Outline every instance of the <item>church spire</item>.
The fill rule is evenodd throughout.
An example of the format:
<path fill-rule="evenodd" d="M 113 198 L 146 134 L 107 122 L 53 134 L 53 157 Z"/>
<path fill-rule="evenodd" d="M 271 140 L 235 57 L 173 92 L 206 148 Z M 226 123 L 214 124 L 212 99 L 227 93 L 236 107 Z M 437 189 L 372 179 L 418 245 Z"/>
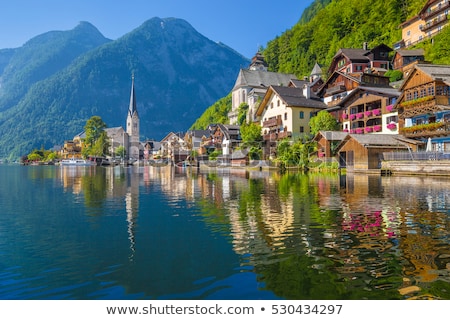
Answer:
<path fill-rule="evenodd" d="M 131 92 L 129 108 L 128 112 L 131 117 L 135 114 L 133 113 L 137 113 L 136 101 L 134 85 L 134 72 L 132 75 L 132 81 Z"/>

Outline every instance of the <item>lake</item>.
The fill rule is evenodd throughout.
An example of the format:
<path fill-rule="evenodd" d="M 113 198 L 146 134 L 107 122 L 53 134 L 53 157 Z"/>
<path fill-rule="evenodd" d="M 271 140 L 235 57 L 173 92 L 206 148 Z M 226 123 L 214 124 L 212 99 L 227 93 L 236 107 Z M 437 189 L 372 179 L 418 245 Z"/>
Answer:
<path fill-rule="evenodd" d="M 289 173 L 282 175 L 275 172 L 224 168 L 204 170 L 163 167 L 75 167 L 0 165 L 0 299 L 7 299 L 263 299 L 374 299 L 450 299 L 450 179 L 446 178 Z"/>

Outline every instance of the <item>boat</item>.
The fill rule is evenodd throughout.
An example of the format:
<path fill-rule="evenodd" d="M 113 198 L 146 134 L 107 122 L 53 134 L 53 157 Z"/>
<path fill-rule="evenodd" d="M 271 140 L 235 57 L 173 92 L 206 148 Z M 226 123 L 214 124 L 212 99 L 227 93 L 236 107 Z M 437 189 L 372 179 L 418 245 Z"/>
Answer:
<path fill-rule="evenodd" d="M 95 162 L 83 159 L 77 159 L 74 158 L 70 159 L 64 159 L 60 161 L 60 164 L 63 166 L 95 166 L 96 164 Z"/>

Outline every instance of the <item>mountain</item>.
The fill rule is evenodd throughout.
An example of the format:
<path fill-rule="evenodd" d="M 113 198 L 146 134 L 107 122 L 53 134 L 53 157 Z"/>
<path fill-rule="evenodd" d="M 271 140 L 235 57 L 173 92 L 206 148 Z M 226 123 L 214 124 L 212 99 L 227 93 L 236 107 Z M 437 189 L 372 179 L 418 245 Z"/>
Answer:
<path fill-rule="evenodd" d="M 71 138 L 82 130 L 87 119 L 94 115 L 99 115 L 109 127 L 124 126 L 128 107 L 132 74 L 134 73 L 137 107 L 141 121 L 141 139 L 148 138 L 162 139 L 169 131 L 185 131 L 208 106 L 229 92 L 241 67 L 248 65 L 249 60 L 225 45 L 211 41 L 199 33 L 186 21 L 173 18 L 152 18 L 131 32 L 114 41 L 101 37 L 102 41 L 85 43 L 73 36 L 70 41 L 63 41 L 78 28 L 91 30 L 82 39 L 99 39 L 92 27 L 86 28 L 85 22 L 72 31 L 52 32 L 36 37 L 15 52 L 1 74 L 0 119 L 0 157 L 16 157 L 40 147 L 49 148 Z M 65 54 L 66 60 L 61 57 L 68 43 L 85 48 L 85 52 L 72 51 L 74 55 Z M 33 53 L 33 47 L 46 55 L 45 59 L 33 55 L 25 62 L 26 49 Z M 13 61 L 20 58 L 22 67 L 15 71 L 17 64 Z M 15 75 L 16 81 L 6 79 Z M 53 46 L 47 45 L 53 38 Z M 19 90 L 20 83 L 26 88 Z M 5 53 L 3 60 L 9 59 Z M 0 50 L 0 68 L 2 62 Z"/>
<path fill-rule="evenodd" d="M 331 62 L 332 58 L 340 48 L 361 48 L 366 41 L 371 48 L 382 43 L 392 47 L 395 42 L 401 40 L 401 33 L 400 24 L 418 13 L 428 0 L 386 0 L 382 1 L 362 0 L 315 0 L 305 11 L 299 22 L 290 29 L 269 42 L 264 50 L 264 55 L 271 71 L 293 73 L 300 77 L 309 74 L 316 62 L 326 67 Z"/>
<path fill-rule="evenodd" d="M 364 42 L 368 43 L 369 47 L 374 47 L 383 43 L 392 47 L 394 43 L 401 39 L 401 33 L 400 24 L 418 14 L 428 0 L 387 0 L 383 1 L 361 0 L 315 0 L 310 6 L 305 9 L 297 23 L 290 29 L 268 42 L 263 51 L 264 56 L 270 71 L 295 74 L 299 79 L 309 75 L 316 61 L 322 66 L 325 72 L 333 57 L 340 48 L 362 48 Z M 424 41 L 416 46 L 424 49 L 426 60 L 438 64 L 450 64 L 450 27 L 446 27 L 431 40 Z M 231 107 L 231 100 L 223 98 L 209 107 L 201 117 L 193 124 L 192 128 L 204 128 L 207 121 L 216 122 L 227 121 L 227 114 Z"/>

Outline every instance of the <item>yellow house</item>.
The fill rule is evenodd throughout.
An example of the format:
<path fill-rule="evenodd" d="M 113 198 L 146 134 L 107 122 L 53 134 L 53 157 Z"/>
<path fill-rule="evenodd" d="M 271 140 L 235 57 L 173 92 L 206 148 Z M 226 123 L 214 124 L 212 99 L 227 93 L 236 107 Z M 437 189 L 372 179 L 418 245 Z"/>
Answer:
<path fill-rule="evenodd" d="M 272 154 L 276 146 L 276 141 L 288 138 L 295 138 L 310 134 L 311 130 L 309 124 L 310 119 L 320 110 L 326 109 L 326 104 L 312 92 L 309 84 L 305 84 L 303 88 L 278 86 L 270 86 L 257 109 L 256 114 L 260 121 L 264 143 L 266 150 L 266 154 Z"/>

